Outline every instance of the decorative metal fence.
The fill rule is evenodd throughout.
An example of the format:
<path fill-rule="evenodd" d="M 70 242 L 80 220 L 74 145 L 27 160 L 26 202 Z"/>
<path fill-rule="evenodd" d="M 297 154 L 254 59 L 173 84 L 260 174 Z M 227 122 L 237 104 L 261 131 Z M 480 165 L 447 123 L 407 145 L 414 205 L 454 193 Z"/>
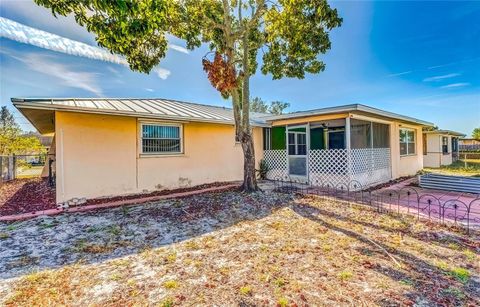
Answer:
<path fill-rule="evenodd" d="M 375 209 L 379 212 L 388 212 L 392 213 L 413 215 L 418 219 L 426 219 L 444 224 L 452 224 L 463 228 L 468 232 L 473 229 L 480 229 L 480 194 L 476 195 L 472 200 L 465 202 L 457 198 L 447 199 L 440 199 L 433 195 L 429 194 L 420 194 L 414 187 L 406 187 L 399 189 L 368 190 L 363 188 L 362 184 L 355 180 L 345 183 L 334 184 L 331 182 L 325 182 L 317 181 L 315 186 L 310 185 L 296 180 L 286 180 L 283 178 L 277 178 L 274 182 L 274 189 L 278 192 L 294 193 L 315 195 L 327 198 L 365 205 Z"/>
<path fill-rule="evenodd" d="M 353 149 L 349 150 L 345 149 L 309 150 L 307 155 L 308 167 L 308 183 L 315 186 L 319 182 L 329 182 L 335 186 L 339 184 L 347 184 L 353 180 L 360 182 L 365 187 L 386 182 L 391 179 L 390 148 L 370 148 L 366 149 Z M 282 178 L 289 181 L 288 162 L 287 150 L 264 150 L 264 158 L 268 167 L 267 179 L 273 179 Z"/>

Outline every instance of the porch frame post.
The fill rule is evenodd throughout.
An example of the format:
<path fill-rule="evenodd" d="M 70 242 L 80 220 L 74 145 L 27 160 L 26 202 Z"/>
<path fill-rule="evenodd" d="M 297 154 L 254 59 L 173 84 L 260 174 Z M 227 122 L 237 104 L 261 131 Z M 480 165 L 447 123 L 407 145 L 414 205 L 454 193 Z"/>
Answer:
<path fill-rule="evenodd" d="M 310 159 L 310 122 L 308 122 L 306 126 L 306 143 L 307 147 L 306 154 L 306 178 L 308 185 L 310 182 L 310 167 L 309 163 Z"/>
<path fill-rule="evenodd" d="M 348 115 L 345 119 L 345 139 L 347 154 L 347 176 L 349 181 L 353 180 L 352 179 L 352 173 L 351 146 L 351 132 L 350 115 Z"/>

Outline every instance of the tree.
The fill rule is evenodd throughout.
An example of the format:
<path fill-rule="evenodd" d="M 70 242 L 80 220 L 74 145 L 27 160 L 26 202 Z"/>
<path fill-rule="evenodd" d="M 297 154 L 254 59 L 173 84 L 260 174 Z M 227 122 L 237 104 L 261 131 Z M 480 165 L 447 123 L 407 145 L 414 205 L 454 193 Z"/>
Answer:
<path fill-rule="evenodd" d="M 480 140 L 480 126 L 479 128 L 475 128 L 472 133 L 472 138 L 477 139 L 475 140 Z"/>
<path fill-rule="evenodd" d="M 250 111 L 252 112 L 265 113 L 270 113 L 275 115 L 279 115 L 283 113 L 283 110 L 289 107 L 290 105 L 289 103 L 278 101 L 274 101 L 270 102 L 270 106 L 264 101 L 260 98 L 258 97 L 254 97 L 256 98 L 250 99 Z"/>
<path fill-rule="evenodd" d="M 43 147 L 40 142 L 36 137 L 27 136 L 23 135 L 22 131 L 18 124 L 15 121 L 13 114 L 8 110 L 6 106 L 2 106 L 0 110 L 0 155 L 22 154 L 27 153 L 37 152 L 41 151 Z"/>
<path fill-rule="evenodd" d="M 269 113 L 271 113 L 275 115 L 280 115 L 282 114 L 284 109 L 288 108 L 290 105 L 289 103 L 280 101 L 272 101 L 269 109 Z"/>
<path fill-rule="evenodd" d="M 266 102 L 260 98 L 258 97 L 254 97 L 256 98 L 250 99 L 250 111 L 252 112 L 263 113 L 267 113 L 269 108 Z"/>
<path fill-rule="evenodd" d="M 304 78 L 305 73 L 319 73 L 325 69 L 325 64 L 317 57 L 330 49 L 329 31 L 341 25 L 342 20 L 338 15 L 336 9 L 332 9 L 325 0 L 185 0 L 145 0 L 141 1 L 129 0 L 85 0 L 81 1 L 61 0 L 34 0 L 38 4 L 50 8 L 53 14 L 67 15 L 72 13 L 78 23 L 94 34 L 99 45 L 108 49 L 113 53 L 125 56 L 132 70 L 148 73 L 165 55 L 168 47 L 166 33 L 171 34 L 186 41 L 187 48 L 192 49 L 199 47 L 203 43 L 207 43 L 210 51 L 201 62 L 211 83 L 221 94 L 224 98 L 231 98 L 234 114 L 236 139 L 241 142 L 244 155 L 244 176 L 243 189 L 247 191 L 256 190 L 254 149 L 249 117 L 250 79 L 257 70 L 260 50 L 262 63 L 260 69 L 263 74 L 271 74 L 274 80 L 285 77 L 296 78 Z"/>

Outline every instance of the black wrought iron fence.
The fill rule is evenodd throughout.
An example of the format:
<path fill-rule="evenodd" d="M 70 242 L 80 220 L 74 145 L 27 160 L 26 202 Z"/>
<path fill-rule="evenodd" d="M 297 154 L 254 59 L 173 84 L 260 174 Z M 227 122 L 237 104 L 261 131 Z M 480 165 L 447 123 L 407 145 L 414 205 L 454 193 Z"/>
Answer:
<path fill-rule="evenodd" d="M 315 195 L 326 198 L 333 198 L 337 200 L 366 205 L 373 208 L 379 212 L 391 212 L 399 214 L 407 214 L 415 216 L 418 219 L 426 219 L 444 224 L 453 224 L 463 228 L 468 232 L 472 229 L 480 229 L 480 194 L 473 194 L 468 198 L 458 199 L 460 198 L 441 199 L 432 194 L 420 194 L 416 188 L 408 186 L 398 189 L 387 188 L 374 190 L 363 188 L 360 182 L 354 180 L 347 183 L 343 183 L 333 184 L 329 182 L 322 182 L 318 180 L 309 184 L 304 182 L 286 177 L 288 178 L 275 178 L 274 183 L 274 187 L 275 191 L 287 193 L 294 193 Z"/>

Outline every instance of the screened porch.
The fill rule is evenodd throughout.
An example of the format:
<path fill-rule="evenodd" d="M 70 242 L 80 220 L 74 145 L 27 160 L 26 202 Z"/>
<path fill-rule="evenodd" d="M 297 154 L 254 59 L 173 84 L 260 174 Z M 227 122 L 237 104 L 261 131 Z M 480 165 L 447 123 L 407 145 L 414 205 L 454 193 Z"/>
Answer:
<path fill-rule="evenodd" d="M 268 128 L 264 128 L 264 158 L 268 167 L 268 179 L 277 180 L 296 180 L 308 183 L 312 185 L 324 185 L 337 186 L 341 184 L 349 185 L 354 180 L 366 187 L 386 182 L 391 179 L 390 124 L 346 117 L 338 119 L 315 121 L 299 124 L 275 126 Z"/>

